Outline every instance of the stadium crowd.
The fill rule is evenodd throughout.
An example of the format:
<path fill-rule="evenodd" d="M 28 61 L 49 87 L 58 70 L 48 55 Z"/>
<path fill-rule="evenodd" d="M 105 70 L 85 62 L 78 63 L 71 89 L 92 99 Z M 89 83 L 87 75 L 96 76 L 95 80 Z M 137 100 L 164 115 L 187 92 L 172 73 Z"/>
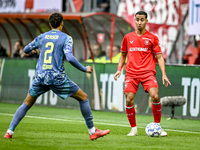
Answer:
<path fill-rule="evenodd" d="M 121 54 L 120 51 L 120 46 L 118 45 L 113 45 L 112 50 L 111 50 L 111 46 L 109 45 L 106 46 L 106 50 L 104 52 L 101 45 L 102 44 L 97 43 L 93 45 L 92 48 L 93 60 L 92 57 L 88 57 L 90 58 L 85 61 L 88 62 L 92 62 L 94 61 L 96 63 L 118 63 Z M 35 59 L 39 58 L 40 51 L 41 50 L 37 49 L 34 54 L 27 54 L 23 52 L 24 47 L 23 42 L 19 40 L 17 40 L 14 45 L 14 51 L 12 55 L 10 56 L 7 52 L 5 48 L 0 44 L 0 57 L 7 58 L 19 58 L 17 59 L 30 58 Z M 111 57 L 111 53 L 112 51 L 112 60 L 110 59 Z"/>
<path fill-rule="evenodd" d="M 111 46 L 109 45 L 106 46 L 106 48 L 105 53 L 102 49 L 102 48 L 101 44 L 97 43 L 92 46 L 93 59 L 91 57 L 85 61 L 88 62 L 93 62 L 93 60 L 94 58 L 94 62 L 97 63 L 118 63 L 120 55 L 121 55 L 120 50 L 120 46 L 116 45 L 113 45 L 112 50 L 111 51 Z M 110 59 L 111 57 L 111 53 L 112 51 L 112 60 Z"/>
<path fill-rule="evenodd" d="M 107 45 L 106 49 L 104 50 L 102 49 L 102 45 L 99 43 L 97 43 L 92 46 L 92 52 L 93 56 L 89 56 L 89 58 L 85 61 L 88 62 L 93 62 L 93 61 L 97 63 L 118 63 L 118 62 L 120 55 L 120 46 L 116 45 L 113 45 L 111 51 L 111 45 Z M 13 49 L 10 55 L 5 47 L 3 47 L 4 43 L 0 44 L 0 57 L 2 58 L 7 57 L 5 58 L 26 59 L 36 59 L 39 57 L 40 51 L 38 48 L 35 53 L 31 55 L 29 54 L 25 54 L 23 50 L 26 45 L 25 43 L 24 45 L 22 40 L 16 40 L 14 44 L 12 46 Z M 111 8 L 114 6 L 111 7 L 111 1 L 109 0 L 94 0 L 96 1 L 91 1 L 91 5 L 90 8 L 86 9 L 85 5 L 87 4 L 83 1 L 82 0 L 82 5 L 80 10 L 78 11 L 83 12 L 88 11 L 88 10 L 92 12 L 111 12 Z M 34 0 L 27 0 L 26 3 L 26 8 L 25 12 L 29 13 L 30 12 L 32 12 Z M 68 12 L 68 10 L 67 4 L 70 2 L 66 0 L 63 0 L 63 9 L 62 7 L 63 12 Z M 119 0 L 117 3 L 119 4 L 121 0 Z M 76 5 L 74 1 L 73 0 L 75 6 Z M 118 7 L 117 4 L 116 7 Z"/>

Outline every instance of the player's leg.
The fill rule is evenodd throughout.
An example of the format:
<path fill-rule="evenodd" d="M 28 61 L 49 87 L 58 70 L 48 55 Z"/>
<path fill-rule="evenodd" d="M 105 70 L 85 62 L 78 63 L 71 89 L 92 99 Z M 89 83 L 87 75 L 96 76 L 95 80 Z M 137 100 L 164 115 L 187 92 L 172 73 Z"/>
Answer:
<path fill-rule="evenodd" d="M 160 123 L 161 119 L 161 105 L 159 96 L 159 92 L 158 88 L 154 87 L 149 89 L 149 93 L 151 97 L 152 101 L 152 110 L 154 118 L 154 122 L 156 123 Z"/>
<path fill-rule="evenodd" d="M 29 92 L 23 103 L 17 110 L 10 124 L 9 129 L 8 129 L 6 134 L 5 134 L 4 138 L 12 138 L 12 136 L 16 127 L 24 117 L 29 109 L 30 109 L 35 102 L 38 96 L 44 93 L 49 90 L 48 86 L 40 85 L 34 80 L 33 81 L 33 82 L 30 88 L 29 87 Z"/>
<path fill-rule="evenodd" d="M 154 118 L 154 122 L 157 123 L 161 124 L 160 123 L 161 119 L 161 105 L 159 95 L 159 89 L 155 87 L 149 89 L 149 93 L 151 97 L 152 101 L 152 110 Z M 167 136 L 167 134 L 162 128 L 161 135 L 162 136 Z"/>
<path fill-rule="evenodd" d="M 135 111 L 134 104 L 134 100 L 135 94 L 131 92 L 127 92 L 129 93 L 125 93 L 126 101 L 126 111 L 127 117 L 129 121 L 130 125 L 132 128 L 130 133 L 126 135 L 129 136 L 134 136 L 138 135 L 137 127 L 136 124 Z"/>
<path fill-rule="evenodd" d="M 161 105 L 159 95 L 159 89 L 157 81 L 155 76 L 151 75 L 153 76 L 150 76 L 146 78 L 141 79 L 141 82 L 146 93 L 147 92 L 148 92 L 152 100 L 152 110 L 154 118 L 154 122 L 160 124 L 161 118 Z M 167 136 L 167 134 L 162 128 L 162 131 L 161 136 Z"/>
<path fill-rule="evenodd" d="M 125 87 L 124 91 L 126 99 L 126 111 L 127 117 L 129 121 L 131 128 L 132 126 L 131 132 L 126 136 L 134 136 L 138 135 L 138 131 L 137 130 L 135 114 L 134 101 L 135 93 L 136 93 L 138 89 L 139 81 L 138 79 L 125 79 Z"/>
<path fill-rule="evenodd" d="M 24 101 L 22 105 L 18 108 L 10 124 L 9 128 L 6 133 L 4 137 L 5 138 L 12 138 L 12 136 L 16 127 L 19 123 L 24 117 L 31 106 L 35 103 L 36 99 L 37 98 L 33 97 L 29 94 L 27 94 L 27 96 Z"/>
<path fill-rule="evenodd" d="M 95 132 L 95 128 L 92 120 L 93 120 L 92 112 L 90 106 L 88 97 L 86 93 L 84 93 L 79 87 L 79 89 L 76 93 L 71 96 L 72 97 L 79 101 L 80 107 L 81 112 L 84 118 L 86 123 L 89 130 L 89 133 L 93 133 Z"/>
<path fill-rule="evenodd" d="M 156 123 L 160 123 L 161 117 L 161 105 L 160 101 L 159 94 L 158 84 L 155 76 L 151 75 L 153 76 L 148 76 L 147 78 L 143 78 L 142 77 L 141 82 L 146 93 L 147 92 L 148 92 L 151 98 L 152 102 L 152 110 L 154 118 L 154 122 Z"/>
<path fill-rule="evenodd" d="M 89 102 L 89 100 L 87 94 L 85 93 L 79 88 L 79 90 L 74 94 L 70 96 L 72 97 L 79 101 L 81 112 L 85 120 L 86 124 L 87 125 L 91 141 L 92 140 L 97 139 L 97 138 L 102 137 L 110 132 L 110 130 L 99 130 L 96 128 L 95 127 L 93 123 L 93 117 Z"/>
<path fill-rule="evenodd" d="M 91 140 L 95 139 L 99 137 L 101 137 L 109 133 L 111 131 L 109 130 L 104 130 L 106 131 L 96 129 L 94 126 L 93 121 L 92 111 L 91 110 L 88 97 L 86 93 L 85 93 L 72 81 L 68 78 L 67 78 L 66 82 L 61 85 L 56 86 L 52 86 L 49 88 L 55 92 L 53 93 L 55 93 L 63 99 L 65 99 L 68 97 L 72 97 L 79 101 L 80 107 L 81 112 L 85 120 L 86 124 L 87 125 L 90 137 Z"/>

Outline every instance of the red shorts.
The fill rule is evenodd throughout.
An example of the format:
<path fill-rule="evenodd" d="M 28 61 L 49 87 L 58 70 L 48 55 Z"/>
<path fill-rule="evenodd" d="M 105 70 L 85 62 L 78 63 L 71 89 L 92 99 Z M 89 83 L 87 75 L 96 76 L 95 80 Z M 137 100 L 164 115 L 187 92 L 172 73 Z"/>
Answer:
<path fill-rule="evenodd" d="M 148 92 L 150 88 L 154 87 L 158 88 L 158 84 L 155 76 L 148 76 L 150 77 L 142 78 L 125 78 L 124 89 L 124 93 L 131 92 L 135 94 L 136 94 L 137 91 L 140 83 L 141 83 L 143 87 L 145 92 Z"/>

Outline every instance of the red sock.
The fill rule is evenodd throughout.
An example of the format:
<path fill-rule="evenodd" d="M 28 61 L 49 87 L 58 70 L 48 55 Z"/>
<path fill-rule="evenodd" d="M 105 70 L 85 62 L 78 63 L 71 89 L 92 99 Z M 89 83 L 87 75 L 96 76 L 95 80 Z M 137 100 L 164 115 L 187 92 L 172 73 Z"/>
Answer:
<path fill-rule="evenodd" d="M 152 105 L 152 110 L 154 118 L 154 122 L 156 123 L 160 123 L 161 119 L 161 105 L 160 101 L 158 102 L 153 102 Z"/>
<path fill-rule="evenodd" d="M 135 127 L 136 125 L 135 114 L 135 110 L 133 105 L 129 106 L 126 105 L 126 112 L 129 122 L 131 126 L 131 127 Z"/>

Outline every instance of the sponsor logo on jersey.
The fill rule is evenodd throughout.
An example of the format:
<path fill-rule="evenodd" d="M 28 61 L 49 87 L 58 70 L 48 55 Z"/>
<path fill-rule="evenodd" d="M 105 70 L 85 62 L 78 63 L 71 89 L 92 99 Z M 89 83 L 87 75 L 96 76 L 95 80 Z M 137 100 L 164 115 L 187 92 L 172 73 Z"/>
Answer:
<path fill-rule="evenodd" d="M 51 65 L 43 64 L 42 70 L 43 69 L 44 70 L 48 69 L 52 69 L 54 67 Z"/>
<path fill-rule="evenodd" d="M 134 41 L 130 41 L 131 45 Z"/>
<path fill-rule="evenodd" d="M 129 51 L 147 51 L 149 49 L 147 48 L 135 47 L 131 47 L 130 46 Z"/>

